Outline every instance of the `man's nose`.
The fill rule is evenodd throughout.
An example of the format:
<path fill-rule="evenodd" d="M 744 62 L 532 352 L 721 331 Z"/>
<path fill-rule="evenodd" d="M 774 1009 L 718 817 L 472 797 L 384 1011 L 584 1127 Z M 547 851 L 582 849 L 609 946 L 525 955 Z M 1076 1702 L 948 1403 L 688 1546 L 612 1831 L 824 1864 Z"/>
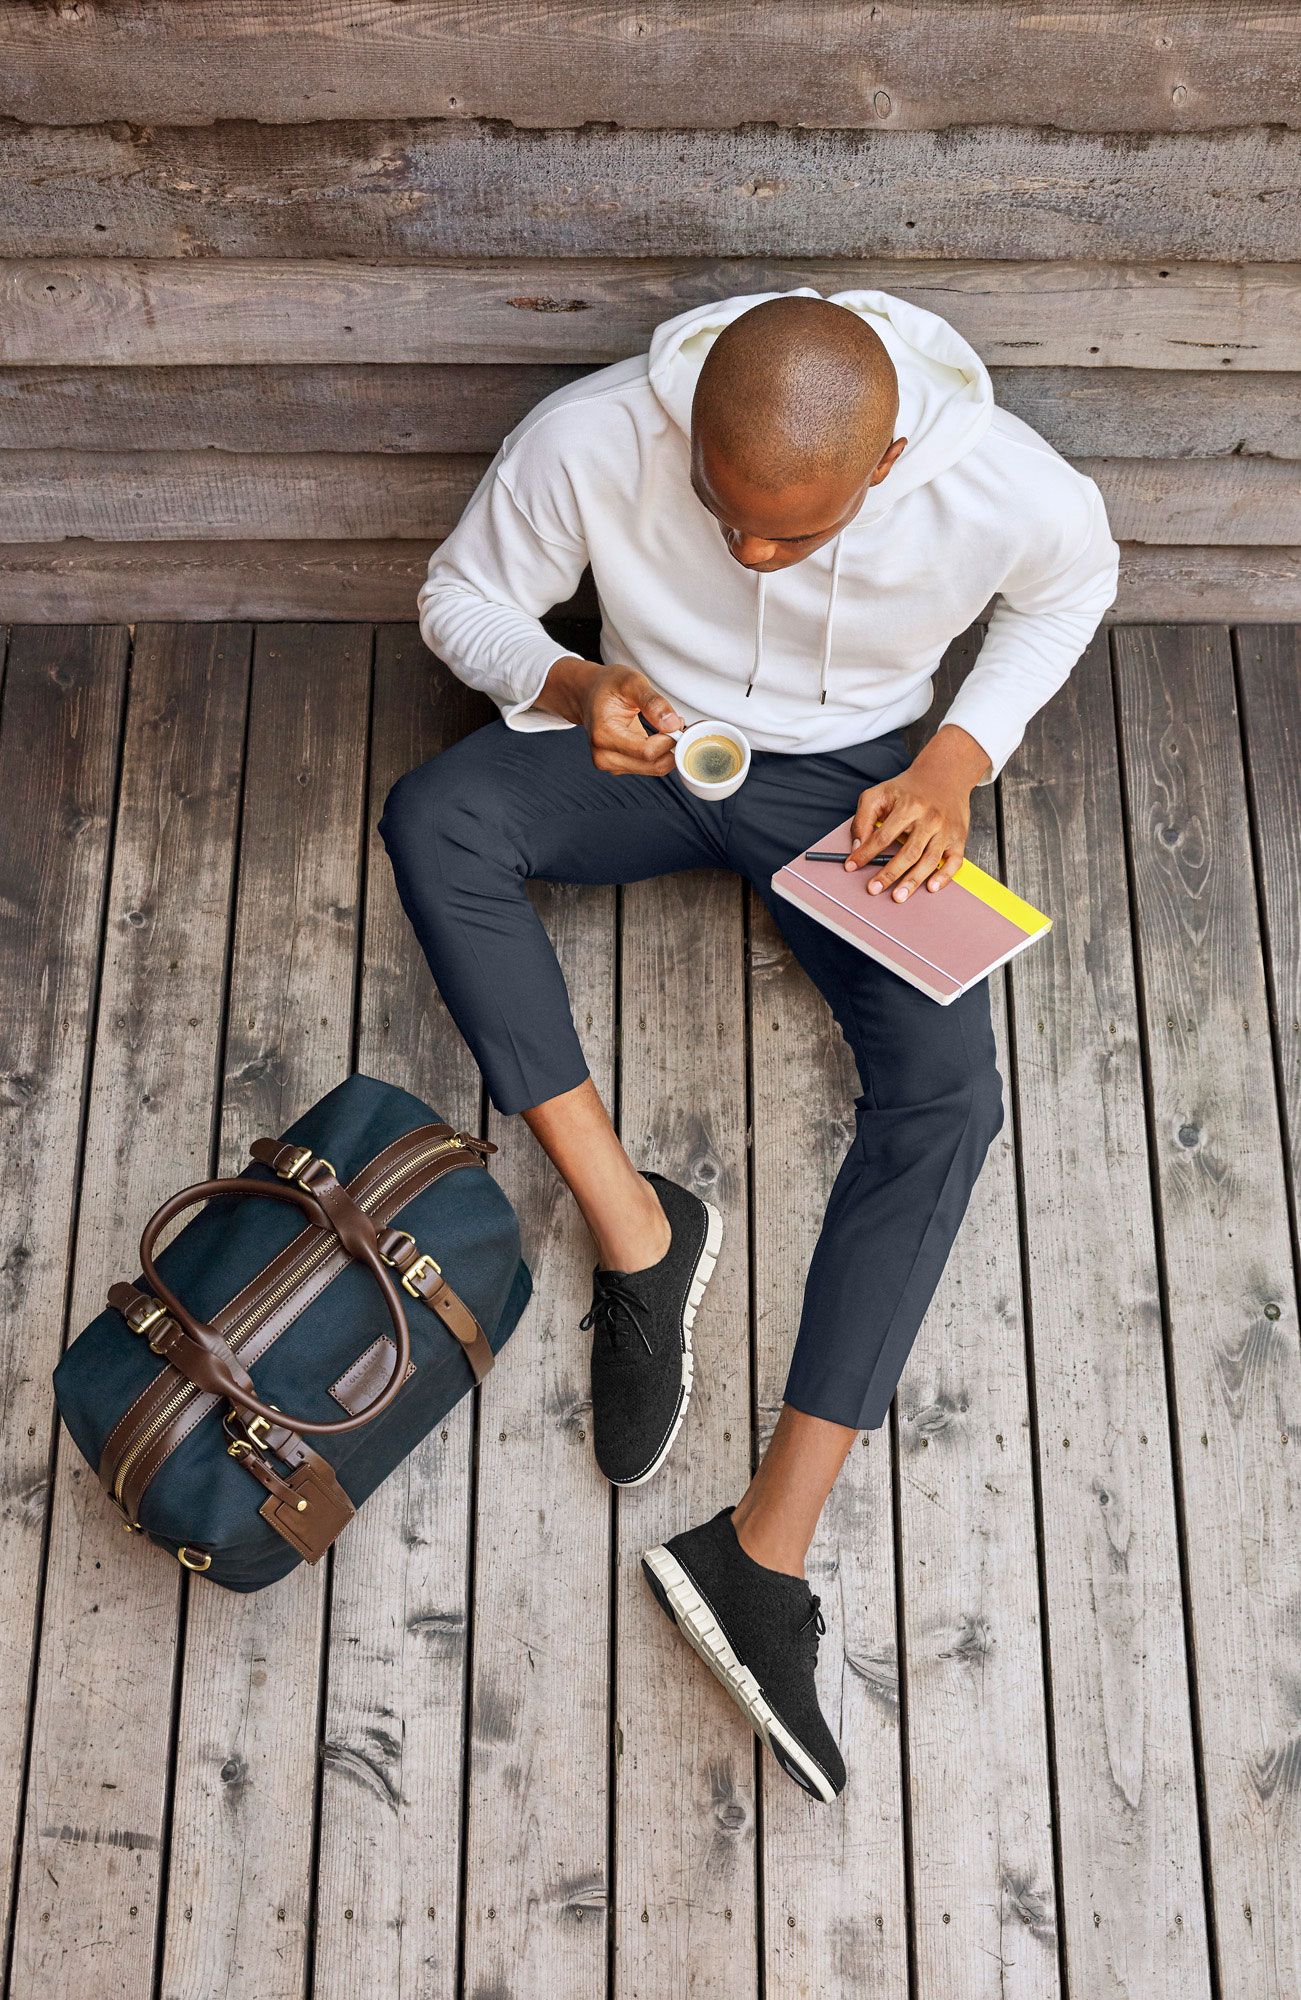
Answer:
<path fill-rule="evenodd" d="M 749 567 L 761 566 L 772 561 L 778 551 L 775 542 L 736 530 L 729 530 L 726 537 L 729 551 L 741 565 Z"/>

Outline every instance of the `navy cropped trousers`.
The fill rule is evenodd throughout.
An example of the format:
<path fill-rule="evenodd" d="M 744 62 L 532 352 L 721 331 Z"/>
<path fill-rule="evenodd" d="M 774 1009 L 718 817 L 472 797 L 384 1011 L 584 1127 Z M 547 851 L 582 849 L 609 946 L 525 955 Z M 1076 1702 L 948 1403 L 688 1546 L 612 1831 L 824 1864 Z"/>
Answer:
<path fill-rule="evenodd" d="M 380 825 L 401 897 L 443 999 L 476 1058 L 498 1111 L 514 1114 L 578 1086 L 588 1075 L 561 969 L 524 886 L 530 877 L 567 883 L 621 884 L 703 866 L 727 867 L 749 880 L 765 901 L 795 956 L 828 1001 L 856 1059 L 860 1082 L 854 1138 L 833 1186 L 808 1278 L 784 1399 L 802 1411 L 860 1430 L 881 1425 L 1003 1111 L 986 982 L 944 1008 L 772 894 L 769 878 L 781 864 L 852 813 L 863 788 L 899 771 L 910 761 L 901 731 L 828 755 L 756 753 L 748 781 L 724 803 L 703 803 L 676 777 L 611 776 L 596 769 L 580 728 L 518 732 L 495 720 L 399 780 L 387 799 Z M 800 1107 L 794 1104 L 788 1129 L 799 1131 Z"/>

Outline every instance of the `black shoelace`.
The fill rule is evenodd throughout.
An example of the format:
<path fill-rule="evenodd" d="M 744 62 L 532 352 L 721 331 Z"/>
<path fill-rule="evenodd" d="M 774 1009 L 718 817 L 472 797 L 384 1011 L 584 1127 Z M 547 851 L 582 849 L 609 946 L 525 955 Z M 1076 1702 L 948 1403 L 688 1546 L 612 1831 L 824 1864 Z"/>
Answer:
<path fill-rule="evenodd" d="M 635 1329 L 648 1353 L 653 1355 L 654 1350 L 640 1316 L 647 1311 L 646 1303 L 622 1273 L 597 1271 L 594 1278 L 593 1304 L 579 1324 L 583 1330 L 597 1329 L 604 1334 L 616 1352 L 620 1349 L 630 1328 Z"/>
<path fill-rule="evenodd" d="M 825 1621 L 820 1609 L 820 1597 L 816 1594 L 811 1597 L 810 1611 L 797 1629 L 801 1633 L 812 1626 L 815 1634 L 815 1641 L 826 1633 Z"/>

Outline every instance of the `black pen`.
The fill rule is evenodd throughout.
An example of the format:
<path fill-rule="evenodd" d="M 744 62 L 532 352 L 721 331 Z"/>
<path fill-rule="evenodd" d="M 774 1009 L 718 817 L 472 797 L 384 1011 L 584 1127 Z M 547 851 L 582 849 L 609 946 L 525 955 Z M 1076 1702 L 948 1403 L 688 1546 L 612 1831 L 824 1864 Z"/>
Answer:
<path fill-rule="evenodd" d="M 813 850 L 805 853 L 803 858 L 811 861 L 834 862 L 842 864 L 850 858 L 850 851 L 837 852 L 822 850 Z M 888 853 L 883 853 L 873 857 L 868 866 L 892 859 L 897 850 L 892 850 Z"/>

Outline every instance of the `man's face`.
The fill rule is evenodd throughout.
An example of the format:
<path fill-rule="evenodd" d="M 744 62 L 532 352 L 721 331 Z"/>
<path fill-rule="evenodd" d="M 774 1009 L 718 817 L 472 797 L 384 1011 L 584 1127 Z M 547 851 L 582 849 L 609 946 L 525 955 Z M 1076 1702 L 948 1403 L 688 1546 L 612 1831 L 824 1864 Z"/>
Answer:
<path fill-rule="evenodd" d="M 794 565 L 835 537 L 854 518 L 871 488 L 885 478 L 905 446 L 906 439 L 894 439 L 868 477 L 856 482 L 826 478 L 805 484 L 791 484 L 774 493 L 752 485 L 698 434 L 693 436 L 691 480 L 696 495 L 718 523 L 730 554 L 743 568 L 769 574 Z"/>

